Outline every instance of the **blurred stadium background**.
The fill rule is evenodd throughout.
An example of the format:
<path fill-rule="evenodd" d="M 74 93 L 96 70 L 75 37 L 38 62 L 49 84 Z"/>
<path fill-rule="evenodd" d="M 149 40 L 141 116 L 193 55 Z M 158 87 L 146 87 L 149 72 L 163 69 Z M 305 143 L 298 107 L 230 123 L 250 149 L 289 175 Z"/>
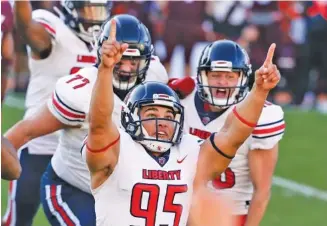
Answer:
<path fill-rule="evenodd" d="M 239 42 L 249 52 L 254 70 L 262 63 L 270 43 L 274 42 L 278 45 L 274 60 L 280 69 L 283 77 L 278 88 L 273 92 L 270 98 L 274 102 L 284 106 L 287 127 L 285 136 L 281 143 L 279 159 L 275 175 L 272 196 L 267 212 L 262 223 L 263 226 L 282 225 L 326 225 L 327 191 L 327 79 L 327 1 L 281 1 L 277 2 L 269 1 L 237 1 L 195 2 L 191 1 L 171 2 L 164 2 L 141 1 L 137 2 L 114 2 L 113 14 L 127 13 L 135 16 L 145 23 L 150 30 L 157 54 L 165 64 L 170 77 L 195 76 L 199 54 L 206 42 L 222 38 L 228 38 Z M 24 97 L 29 75 L 26 58 L 26 49 L 22 40 L 16 34 L 15 43 L 16 59 L 8 87 L 8 95 L 2 107 L 2 134 L 22 117 L 24 112 Z M 7 202 L 7 182 L 2 181 L 1 188 L 1 213 L 3 217 Z M 32 7 L 52 9 L 59 1 L 34 1 Z M 48 225 L 41 209 L 32 225 L 43 226 Z"/>

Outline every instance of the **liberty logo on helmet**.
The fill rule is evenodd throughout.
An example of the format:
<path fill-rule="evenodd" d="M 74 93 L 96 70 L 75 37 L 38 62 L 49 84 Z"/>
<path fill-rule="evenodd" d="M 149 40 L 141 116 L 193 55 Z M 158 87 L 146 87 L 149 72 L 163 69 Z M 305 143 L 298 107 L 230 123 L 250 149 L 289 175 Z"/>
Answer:
<path fill-rule="evenodd" d="M 153 93 L 153 99 L 161 99 L 166 100 L 164 99 L 172 101 L 176 101 L 176 99 L 172 96 L 171 96 L 164 94 L 159 94 L 155 93 L 154 95 Z"/>
<path fill-rule="evenodd" d="M 228 61 L 219 60 L 215 61 L 212 61 L 211 64 L 211 69 L 214 70 L 214 68 L 218 67 L 218 69 L 224 67 L 225 67 L 231 70 L 233 66 L 231 61 Z"/>

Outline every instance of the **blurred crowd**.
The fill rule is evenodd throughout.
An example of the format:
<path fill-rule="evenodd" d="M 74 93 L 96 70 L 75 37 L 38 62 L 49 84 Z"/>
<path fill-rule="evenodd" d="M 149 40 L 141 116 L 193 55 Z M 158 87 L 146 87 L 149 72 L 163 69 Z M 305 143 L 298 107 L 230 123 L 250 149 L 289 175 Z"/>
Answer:
<path fill-rule="evenodd" d="M 274 62 L 278 65 L 283 78 L 271 97 L 272 101 L 283 106 L 297 106 L 307 110 L 315 108 L 320 111 L 327 114 L 327 46 L 326 42 L 327 32 L 327 1 L 183 1 L 125 1 L 121 2 L 115 1 L 112 11 L 112 15 L 126 13 L 136 16 L 149 28 L 157 54 L 165 65 L 171 77 L 191 76 L 191 70 L 196 70 L 197 65 L 190 60 L 195 44 L 226 38 L 237 41 L 249 52 L 253 69 L 257 69 L 263 62 L 269 45 L 274 42 L 277 46 Z M 15 35 L 15 60 L 13 72 L 13 78 L 8 86 L 16 92 L 25 92 L 28 83 L 29 73 L 24 41 L 17 35 Z M 176 66 L 171 61 L 176 46 L 182 46 L 184 55 L 183 74 L 179 75 L 170 73 L 172 67 Z M 54 6 L 60 7 L 59 1 L 32 1 L 34 9 L 42 8 L 53 11 Z"/>

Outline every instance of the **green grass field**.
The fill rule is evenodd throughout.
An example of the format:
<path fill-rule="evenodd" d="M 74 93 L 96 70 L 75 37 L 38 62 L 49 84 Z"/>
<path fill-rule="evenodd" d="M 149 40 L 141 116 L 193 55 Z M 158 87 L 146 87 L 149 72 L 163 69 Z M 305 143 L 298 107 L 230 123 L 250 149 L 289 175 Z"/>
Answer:
<path fill-rule="evenodd" d="M 326 164 L 327 156 L 327 116 L 312 112 L 287 111 L 285 116 L 287 124 L 286 134 L 280 145 L 280 156 L 275 175 L 295 181 L 299 183 L 308 185 L 327 192 L 327 168 Z M 314 197 L 306 197 L 295 192 L 277 186 L 273 186 L 272 198 L 264 219 L 261 225 L 266 226 L 309 226 L 319 226 L 326 225 L 327 202 Z M 4 106 L 2 108 L 2 133 L 22 117 L 24 111 Z M 7 182 L 2 181 L 1 188 L 1 214 L 5 214 L 5 209 L 7 205 Z M 36 217 L 33 225 L 40 226 L 44 226 L 49 225 L 41 209 Z"/>

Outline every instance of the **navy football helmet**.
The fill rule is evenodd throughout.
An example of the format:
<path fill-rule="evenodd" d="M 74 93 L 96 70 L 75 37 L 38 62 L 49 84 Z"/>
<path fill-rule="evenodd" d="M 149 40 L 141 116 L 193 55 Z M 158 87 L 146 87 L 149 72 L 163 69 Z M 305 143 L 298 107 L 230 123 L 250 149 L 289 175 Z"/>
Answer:
<path fill-rule="evenodd" d="M 55 11 L 61 16 L 66 24 L 83 40 L 88 43 L 92 44 L 95 38 L 100 30 L 101 26 L 105 21 L 109 19 L 111 10 L 113 4 L 112 1 L 104 0 L 86 0 L 82 1 L 68 0 L 61 0 L 61 10 L 55 7 Z"/>
<path fill-rule="evenodd" d="M 125 104 L 122 109 L 121 118 L 122 125 L 130 136 L 135 140 L 143 145 L 149 150 L 156 152 L 163 153 L 170 149 L 171 146 L 180 143 L 183 134 L 184 116 L 184 109 L 176 93 L 169 87 L 165 84 L 158 82 L 145 82 L 137 86 L 129 92 L 124 101 Z M 165 139 L 160 139 L 157 132 L 155 137 L 150 136 L 142 124 L 147 121 L 154 121 L 156 126 L 156 132 L 159 131 L 159 125 L 164 119 L 165 123 L 170 122 L 174 127 L 174 132 L 172 136 L 169 140 Z M 140 116 L 141 108 L 145 106 L 162 106 L 170 108 L 174 114 L 174 119 L 160 118 L 153 118 L 141 119 Z"/>
<path fill-rule="evenodd" d="M 117 64 L 114 69 L 113 84 L 114 88 L 119 91 L 125 91 L 125 96 L 128 91 L 136 85 L 144 81 L 151 60 L 151 56 L 153 52 L 153 48 L 150 35 L 148 30 L 145 25 L 140 22 L 136 17 L 130 15 L 124 14 L 120 14 L 122 15 L 117 15 L 112 18 L 116 21 L 116 41 L 123 43 L 128 43 L 129 45 L 128 49 L 123 53 L 122 60 L 130 60 L 133 64 L 137 65 L 136 71 L 130 72 L 124 71 L 120 69 L 120 63 Z M 101 60 L 101 48 L 103 41 L 107 40 L 109 36 L 111 22 L 109 21 L 103 25 L 102 29 L 101 34 L 98 40 L 98 64 Z"/>
<path fill-rule="evenodd" d="M 219 40 L 207 45 L 203 51 L 199 61 L 197 75 L 197 90 L 200 98 L 204 101 L 214 106 L 222 108 L 226 108 L 243 100 L 248 92 L 248 82 L 251 72 L 252 74 L 251 66 L 248 55 L 245 50 L 236 43 L 228 40 Z M 239 78 L 236 86 L 221 87 L 215 86 L 209 86 L 207 74 L 210 71 L 216 71 L 239 72 Z M 228 93 L 226 98 L 218 98 L 213 95 L 213 89 Z"/>

